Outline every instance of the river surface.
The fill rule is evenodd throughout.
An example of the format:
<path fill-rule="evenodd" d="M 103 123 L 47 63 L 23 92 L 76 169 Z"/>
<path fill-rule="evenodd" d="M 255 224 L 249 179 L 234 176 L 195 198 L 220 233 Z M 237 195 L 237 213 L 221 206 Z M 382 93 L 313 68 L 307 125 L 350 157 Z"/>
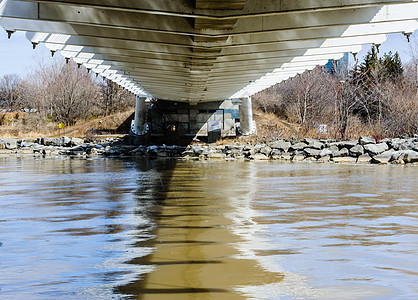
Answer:
<path fill-rule="evenodd" d="M 162 160 L 116 160 L 36 159 L 0 158 L 0 299 L 418 299 L 418 166 L 387 166 L 231 161 L 194 162 Z"/>

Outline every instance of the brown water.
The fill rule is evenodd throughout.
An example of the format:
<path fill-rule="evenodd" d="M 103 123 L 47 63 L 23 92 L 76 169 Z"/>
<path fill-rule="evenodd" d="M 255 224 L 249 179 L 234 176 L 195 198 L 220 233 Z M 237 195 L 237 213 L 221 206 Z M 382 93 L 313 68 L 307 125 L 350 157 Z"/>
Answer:
<path fill-rule="evenodd" d="M 0 159 L 0 299 L 418 299 L 418 166 L 361 166 L 321 164 L 223 161 L 201 162 L 148 161 L 43 159 Z"/>

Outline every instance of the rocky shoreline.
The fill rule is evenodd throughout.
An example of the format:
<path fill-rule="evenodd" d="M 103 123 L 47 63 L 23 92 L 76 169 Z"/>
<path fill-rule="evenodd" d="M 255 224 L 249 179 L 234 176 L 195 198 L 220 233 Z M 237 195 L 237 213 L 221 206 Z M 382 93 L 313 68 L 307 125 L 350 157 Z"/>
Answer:
<path fill-rule="evenodd" d="M 63 137 L 58 138 L 16 139 L 0 139 L 0 157 L 7 156 L 63 157 L 78 158 L 111 157 L 137 157 L 170 158 L 192 160 L 222 159 L 229 160 L 270 160 L 318 162 L 347 163 L 403 164 L 418 163 L 418 134 L 413 137 L 386 139 L 376 142 L 374 138 L 368 137 L 361 137 L 357 140 L 339 141 L 324 139 L 312 139 L 308 138 L 302 139 L 281 139 L 261 141 L 254 143 L 234 143 L 230 145 L 198 144 L 193 144 L 186 147 L 182 146 L 136 146 L 127 144 L 124 139 L 114 139 L 110 138 L 96 142 L 89 142 L 83 139 Z"/>

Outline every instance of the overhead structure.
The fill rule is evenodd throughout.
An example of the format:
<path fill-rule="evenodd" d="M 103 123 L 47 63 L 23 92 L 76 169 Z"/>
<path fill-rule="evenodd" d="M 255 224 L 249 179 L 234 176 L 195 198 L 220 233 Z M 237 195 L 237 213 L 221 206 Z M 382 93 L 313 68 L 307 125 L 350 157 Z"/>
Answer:
<path fill-rule="evenodd" d="M 330 59 L 339 59 L 347 52 L 358 53 L 364 44 L 380 44 L 384 42 L 388 33 L 402 32 L 407 35 L 417 29 L 418 1 L 374 0 L 311 1 L 301 0 L 277 0 L 273 1 L 243 0 L 220 1 L 216 0 L 112 0 L 25 0 L 0 0 L 0 24 L 10 35 L 16 31 L 27 31 L 27 37 L 34 46 L 42 42 L 54 53 L 59 50 L 63 56 L 83 65 L 94 72 L 114 81 L 138 95 L 194 103 L 247 97 L 297 74 L 324 64 Z"/>

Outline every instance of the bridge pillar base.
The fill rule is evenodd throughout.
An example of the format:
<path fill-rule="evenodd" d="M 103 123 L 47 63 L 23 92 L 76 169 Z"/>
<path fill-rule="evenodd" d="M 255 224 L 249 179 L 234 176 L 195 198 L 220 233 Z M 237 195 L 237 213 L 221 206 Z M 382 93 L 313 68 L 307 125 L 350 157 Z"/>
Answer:
<path fill-rule="evenodd" d="M 133 145 L 139 146 L 142 145 L 148 145 L 150 140 L 150 136 L 148 134 L 144 135 L 136 135 L 131 132 L 128 138 L 128 144 Z"/>
<path fill-rule="evenodd" d="M 252 106 L 251 97 L 243 97 L 245 98 L 240 98 L 241 102 L 241 105 L 239 106 L 240 122 L 239 132 L 243 135 L 251 135 L 255 133 L 256 132 L 256 128 L 255 124 L 253 120 Z"/>

